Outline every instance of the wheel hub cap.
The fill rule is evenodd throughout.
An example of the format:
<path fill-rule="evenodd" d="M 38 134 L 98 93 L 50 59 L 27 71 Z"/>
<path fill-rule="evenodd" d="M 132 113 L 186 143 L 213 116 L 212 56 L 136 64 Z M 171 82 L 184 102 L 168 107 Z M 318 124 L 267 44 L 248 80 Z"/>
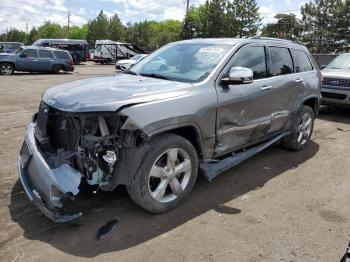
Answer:
<path fill-rule="evenodd" d="M 179 148 L 173 148 L 166 151 L 160 155 L 153 165 L 150 172 L 149 177 L 149 190 L 151 195 L 153 199 L 161 203 L 165 203 L 170 202 L 182 195 L 184 191 L 188 185 L 190 179 L 192 167 L 190 159 L 188 154 L 183 150 Z"/>

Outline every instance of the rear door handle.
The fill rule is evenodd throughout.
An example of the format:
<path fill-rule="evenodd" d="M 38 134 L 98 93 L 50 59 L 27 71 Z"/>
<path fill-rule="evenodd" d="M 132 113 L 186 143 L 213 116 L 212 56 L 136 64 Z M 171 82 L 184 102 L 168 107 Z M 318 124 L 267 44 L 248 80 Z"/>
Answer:
<path fill-rule="evenodd" d="M 296 79 L 295 82 L 298 83 L 304 82 L 304 79 Z"/>
<path fill-rule="evenodd" d="M 35 62 L 38 62 L 38 60 L 36 59 L 32 60 Z"/>
<path fill-rule="evenodd" d="M 261 90 L 264 91 L 268 90 L 273 89 L 273 86 L 269 85 L 267 86 L 265 86 L 261 87 Z"/>

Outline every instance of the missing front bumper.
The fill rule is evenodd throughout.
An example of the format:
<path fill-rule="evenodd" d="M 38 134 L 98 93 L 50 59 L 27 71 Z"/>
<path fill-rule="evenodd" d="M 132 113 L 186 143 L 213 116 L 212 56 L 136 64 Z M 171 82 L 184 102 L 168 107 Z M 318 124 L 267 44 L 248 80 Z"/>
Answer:
<path fill-rule="evenodd" d="M 18 163 L 19 175 L 23 188 L 31 202 L 49 218 L 55 222 L 62 223 L 73 221 L 81 217 L 81 212 L 74 214 L 69 214 L 65 211 L 62 201 L 65 197 L 72 198 L 78 194 L 82 175 L 77 171 L 66 164 L 54 169 L 51 169 L 39 151 L 37 147 L 34 135 L 34 126 L 31 122 L 27 127 L 25 139 L 20 154 Z"/>

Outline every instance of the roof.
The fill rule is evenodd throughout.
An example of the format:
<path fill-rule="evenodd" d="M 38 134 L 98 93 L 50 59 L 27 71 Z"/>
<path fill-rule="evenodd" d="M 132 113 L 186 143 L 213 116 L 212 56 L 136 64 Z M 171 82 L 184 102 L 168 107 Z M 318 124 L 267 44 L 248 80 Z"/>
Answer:
<path fill-rule="evenodd" d="M 186 40 L 181 41 L 179 42 L 186 43 L 197 43 L 218 44 L 222 44 L 235 45 L 238 43 L 245 43 L 260 42 L 262 41 L 266 43 L 275 44 L 280 44 L 293 45 L 306 48 L 303 44 L 302 44 L 288 40 L 283 39 L 273 38 L 264 37 L 256 36 L 257 37 L 243 38 L 197 38 Z"/>
<path fill-rule="evenodd" d="M 119 42 L 111 40 L 106 39 L 104 40 L 96 40 L 95 44 L 106 44 L 115 45 L 124 44 L 128 44 L 124 42 Z"/>
<path fill-rule="evenodd" d="M 39 39 L 32 44 L 35 45 L 39 45 L 45 42 L 45 43 L 58 44 L 70 44 L 68 43 L 75 44 L 87 44 L 89 43 L 85 40 L 81 39 Z"/>

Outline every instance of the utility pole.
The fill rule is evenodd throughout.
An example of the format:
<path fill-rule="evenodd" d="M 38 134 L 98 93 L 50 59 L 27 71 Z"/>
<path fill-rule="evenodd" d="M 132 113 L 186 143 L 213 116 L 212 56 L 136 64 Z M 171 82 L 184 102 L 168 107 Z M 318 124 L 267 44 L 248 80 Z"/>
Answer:
<path fill-rule="evenodd" d="M 187 39 L 190 38 L 189 33 L 189 29 L 188 18 L 189 4 L 189 0 L 187 0 L 186 10 L 185 23 L 186 32 L 185 33 L 186 36 L 185 36 Z"/>
<path fill-rule="evenodd" d="M 69 37 L 70 29 L 70 10 L 69 10 L 68 14 L 68 18 L 67 33 L 67 39 Z"/>
<path fill-rule="evenodd" d="M 26 23 L 26 44 L 30 44 L 28 43 L 29 37 L 29 30 L 28 23 Z"/>

